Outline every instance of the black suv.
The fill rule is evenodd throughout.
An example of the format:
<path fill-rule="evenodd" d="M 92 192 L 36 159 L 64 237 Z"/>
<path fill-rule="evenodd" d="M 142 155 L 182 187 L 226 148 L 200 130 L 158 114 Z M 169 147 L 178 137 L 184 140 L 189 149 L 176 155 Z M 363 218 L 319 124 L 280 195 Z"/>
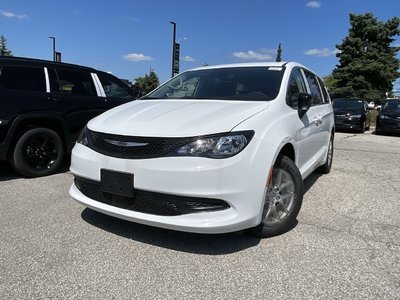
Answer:
<path fill-rule="evenodd" d="M 335 120 L 335 130 L 355 130 L 362 133 L 370 129 L 371 117 L 367 102 L 361 99 L 351 99 L 342 98 L 338 99 L 333 99 L 332 103 L 333 105 Z"/>
<path fill-rule="evenodd" d="M 56 172 L 62 163 L 64 154 L 69 152 L 83 127 L 90 119 L 111 108 L 126 102 L 134 100 L 131 89 L 123 82 L 114 76 L 91 68 L 76 65 L 25 58 L 7 57 L 0 57 L 0 160 L 8 160 L 16 171 L 28 177 L 44 176 Z"/>

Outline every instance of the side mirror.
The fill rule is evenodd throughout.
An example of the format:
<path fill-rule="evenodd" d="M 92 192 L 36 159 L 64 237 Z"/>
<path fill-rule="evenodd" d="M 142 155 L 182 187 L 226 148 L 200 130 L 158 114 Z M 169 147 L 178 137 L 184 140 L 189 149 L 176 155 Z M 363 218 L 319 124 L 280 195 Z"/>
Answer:
<path fill-rule="evenodd" d="M 311 94 L 305 93 L 300 93 L 298 96 L 298 113 L 300 117 L 301 118 L 309 109 L 312 104 L 313 100 L 313 98 Z"/>

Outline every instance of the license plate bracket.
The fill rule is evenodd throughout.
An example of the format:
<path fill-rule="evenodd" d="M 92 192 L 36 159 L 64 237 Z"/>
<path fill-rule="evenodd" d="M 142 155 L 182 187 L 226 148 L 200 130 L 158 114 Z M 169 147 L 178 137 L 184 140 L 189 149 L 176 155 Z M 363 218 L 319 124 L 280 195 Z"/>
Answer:
<path fill-rule="evenodd" d="M 110 170 L 105 169 L 101 169 L 101 174 L 100 191 L 121 196 L 130 197 L 134 197 L 134 174 L 130 173 L 118 172 Z"/>

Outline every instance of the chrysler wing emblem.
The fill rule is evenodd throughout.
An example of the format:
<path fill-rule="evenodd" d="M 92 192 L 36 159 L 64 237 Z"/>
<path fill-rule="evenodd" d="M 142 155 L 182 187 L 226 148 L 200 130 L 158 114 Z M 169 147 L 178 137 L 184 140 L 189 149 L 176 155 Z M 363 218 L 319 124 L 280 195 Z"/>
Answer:
<path fill-rule="evenodd" d="M 148 143 L 145 143 L 129 142 L 118 141 L 114 140 L 104 139 L 104 141 L 113 145 L 123 147 L 140 147 L 148 145 Z"/>

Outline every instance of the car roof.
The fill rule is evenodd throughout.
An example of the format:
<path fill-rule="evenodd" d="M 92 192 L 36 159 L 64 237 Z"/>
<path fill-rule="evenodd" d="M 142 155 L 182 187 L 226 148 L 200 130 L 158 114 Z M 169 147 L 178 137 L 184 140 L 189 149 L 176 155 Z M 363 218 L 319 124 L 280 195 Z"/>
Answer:
<path fill-rule="evenodd" d="M 352 101 L 363 101 L 363 99 L 359 98 L 335 98 L 331 100 L 334 101 L 339 100 Z"/>
<path fill-rule="evenodd" d="M 251 62 L 247 63 L 242 63 L 228 64 L 224 64 L 208 66 L 199 67 L 188 71 L 201 70 L 213 69 L 226 68 L 247 67 L 282 67 L 280 68 L 287 67 L 294 67 L 296 66 L 304 68 L 309 70 L 308 68 L 298 63 L 294 62 Z"/>
<path fill-rule="evenodd" d="M 14 65 L 27 66 L 38 66 L 42 67 L 42 66 L 59 68 L 60 67 L 72 68 L 77 69 L 93 71 L 97 71 L 95 69 L 90 67 L 79 65 L 67 63 L 50 61 L 41 59 L 30 58 L 24 57 L 6 57 L 2 56 L 4 57 L 0 57 L 0 64 Z"/>

